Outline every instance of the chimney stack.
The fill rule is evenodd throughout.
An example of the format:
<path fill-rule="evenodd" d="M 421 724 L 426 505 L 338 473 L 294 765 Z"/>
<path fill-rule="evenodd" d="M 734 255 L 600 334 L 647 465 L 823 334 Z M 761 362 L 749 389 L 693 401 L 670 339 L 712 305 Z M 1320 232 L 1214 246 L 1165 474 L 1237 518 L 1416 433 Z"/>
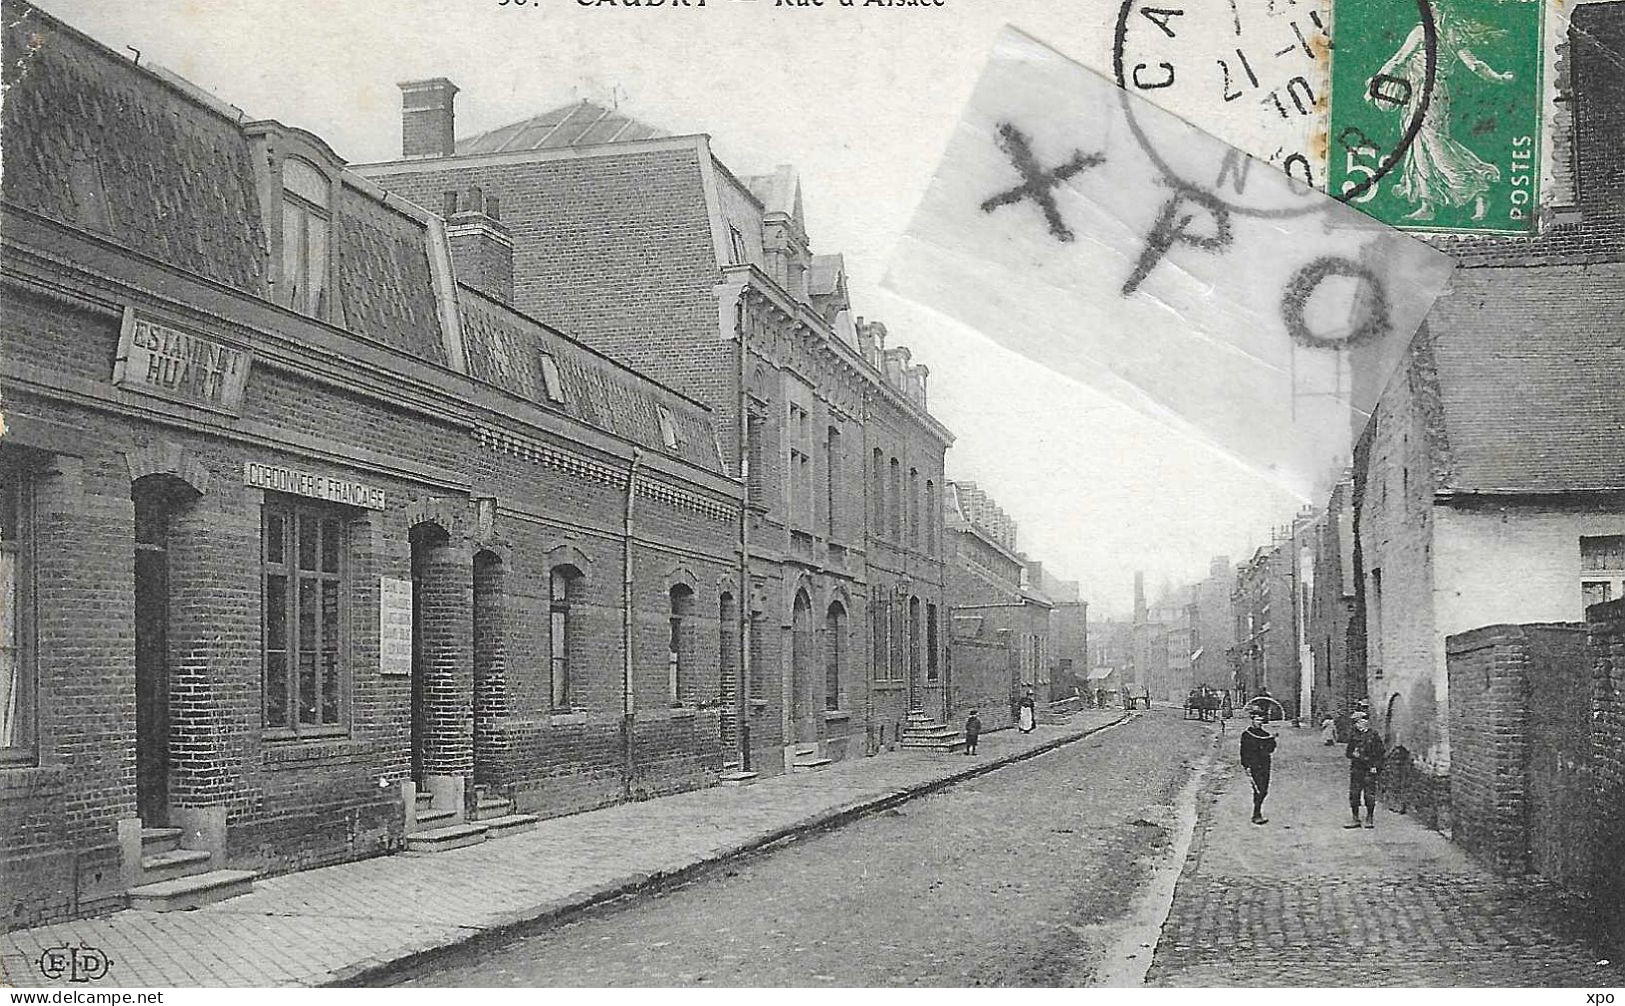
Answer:
<path fill-rule="evenodd" d="M 461 191 L 448 191 L 443 196 L 446 230 L 456 276 L 459 281 L 507 305 L 512 305 L 514 296 L 513 263 L 514 248 L 511 233 L 500 221 L 498 199 L 487 195 L 477 186 Z"/>
<path fill-rule="evenodd" d="M 459 88 L 448 79 L 442 77 L 424 80 L 405 82 L 398 85 L 402 92 L 402 115 L 403 157 L 408 158 L 446 157 L 454 154 L 454 100 Z"/>

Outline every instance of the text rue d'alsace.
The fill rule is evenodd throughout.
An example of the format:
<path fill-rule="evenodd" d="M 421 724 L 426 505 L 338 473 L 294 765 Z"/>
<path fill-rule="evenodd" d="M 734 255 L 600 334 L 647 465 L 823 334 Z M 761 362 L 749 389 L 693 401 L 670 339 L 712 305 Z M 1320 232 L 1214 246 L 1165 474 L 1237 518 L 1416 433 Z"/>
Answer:
<path fill-rule="evenodd" d="M 942 8 L 948 6 L 948 0 L 774 0 L 772 6 L 778 8 Z M 579 6 L 593 8 L 601 7 L 656 8 L 680 9 L 685 8 L 705 8 L 708 0 L 574 0 Z M 527 0 L 499 0 L 499 6 L 529 6 Z"/>

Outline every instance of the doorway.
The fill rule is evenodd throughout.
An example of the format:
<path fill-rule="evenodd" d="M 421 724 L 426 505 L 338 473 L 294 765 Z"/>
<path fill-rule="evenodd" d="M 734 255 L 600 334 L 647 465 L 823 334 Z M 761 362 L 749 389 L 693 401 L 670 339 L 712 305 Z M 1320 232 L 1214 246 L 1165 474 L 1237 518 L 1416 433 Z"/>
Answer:
<path fill-rule="evenodd" d="M 789 709 L 793 742 L 806 744 L 815 742 L 820 738 L 813 707 L 811 677 L 815 643 L 811 603 L 805 591 L 799 591 L 794 600 L 792 624 L 792 656 L 790 700 Z"/>
<path fill-rule="evenodd" d="M 136 481 L 132 494 L 135 506 L 134 585 L 136 808 L 145 827 L 168 825 L 170 754 L 168 639 L 169 629 L 169 531 L 174 495 L 161 478 L 151 477 Z"/>

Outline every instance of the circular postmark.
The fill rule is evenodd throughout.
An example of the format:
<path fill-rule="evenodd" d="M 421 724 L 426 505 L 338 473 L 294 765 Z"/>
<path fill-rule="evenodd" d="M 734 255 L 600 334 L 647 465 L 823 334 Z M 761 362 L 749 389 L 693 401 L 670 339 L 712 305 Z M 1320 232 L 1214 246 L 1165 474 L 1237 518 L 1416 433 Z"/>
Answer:
<path fill-rule="evenodd" d="M 1270 24 L 1283 48 L 1271 52 L 1270 44 L 1230 44 L 1247 38 L 1238 0 L 1230 0 L 1228 20 L 1232 37 L 1221 43 L 1202 37 L 1196 51 L 1208 53 L 1218 80 L 1221 108 L 1245 107 L 1233 103 L 1249 98 L 1257 102 L 1267 120 L 1273 111 L 1286 123 L 1274 131 L 1256 129 L 1246 138 L 1253 144 L 1273 142 L 1265 137 L 1291 134 L 1296 119 L 1320 124 L 1325 104 L 1314 97 L 1307 73 L 1289 63 L 1272 78 L 1264 67 L 1268 59 L 1321 61 L 1329 57 L 1330 44 L 1325 42 L 1318 18 L 1311 14 L 1310 33 L 1296 19 L 1276 17 Z M 1116 21 L 1112 56 L 1114 79 L 1123 91 L 1153 92 L 1180 86 L 1179 65 L 1189 65 L 1190 52 L 1178 63 L 1171 52 L 1159 59 L 1149 44 L 1133 62 L 1128 57 L 1131 24 L 1145 23 L 1144 35 L 1168 45 L 1197 35 L 1181 20 L 1188 16 L 1184 7 L 1150 5 L 1164 0 L 1122 0 Z M 1357 201 L 1396 168 L 1423 126 L 1437 73 L 1437 28 L 1430 0 L 1415 0 L 1423 39 L 1425 73 L 1420 95 L 1390 93 L 1396 82 L 1375 79 L 1368 83 L 1370 99 L 1412 105 L 1412 113 L 1396 144 L 1378 157 L 1365 179 L 1331 195 L 1341 202 Z M 1125 119 L 1143 150 L 1173 189 L 1202 193 L 1230 212 L 1251 217 L 1278 218 L 1318 212 L 1319 202 L 1261 204 L 1245 200 L 1240 183 L 1227 195 L 1218 194 L 1224 176 L 1208 184 L 1194 182 L 1191 170 L 1177 165 L 1171 152 L 1159 150 L 1135 115 L 1126 93 L 1120 95 Z M 1276 150 L 1279 166 L 1307 188 L 1314 183 L 1311 161 L 1302 151 L 1285 152 L 1292 143 L 1283 141 Z M 1327 138 L 1345 149 L 1371 142 L 1365 136 L 1341 136 Z M 1192 107 L 1202 104 L 1202 96 L 1188 90 L 1174 105 Z M 1264 0 L 1271 14 L 1279 13 L 1276 0 Z"/>

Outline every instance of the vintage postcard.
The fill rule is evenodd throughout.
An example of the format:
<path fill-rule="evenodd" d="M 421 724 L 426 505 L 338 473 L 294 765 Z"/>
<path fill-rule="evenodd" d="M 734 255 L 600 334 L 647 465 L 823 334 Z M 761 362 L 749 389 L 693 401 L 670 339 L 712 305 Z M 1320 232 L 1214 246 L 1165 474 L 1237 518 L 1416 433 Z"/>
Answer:
<path fill-rule="evenodd" d="M 0 0 L 0 991 L 11 1003 L 185 1005 L 219 997 L 475 988 L 501 1002 L 552 989 L 647 987 L 733 1002 L 757 991 L 1086 988 L 1115 1002 L 1167 988 L 1239 988 L 1262 1000 L 1541 988 L 1576 1004 L 1608 1006 L 1625 980 L 1625 0 L 413 0 Z"/>

